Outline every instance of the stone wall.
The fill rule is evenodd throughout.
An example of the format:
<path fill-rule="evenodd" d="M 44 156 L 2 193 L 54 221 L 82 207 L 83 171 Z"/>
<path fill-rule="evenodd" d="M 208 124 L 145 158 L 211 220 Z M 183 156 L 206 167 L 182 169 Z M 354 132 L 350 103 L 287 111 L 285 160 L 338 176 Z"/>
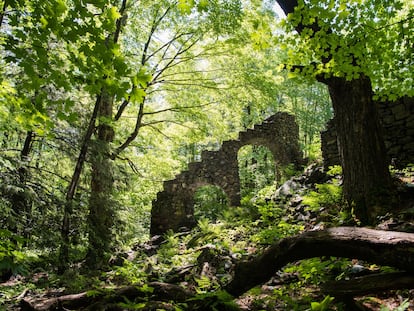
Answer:
<path fill-rule="evenodd" d="M 388 156 L 391 163 L 398 168 L 405 168 L 409 163 L 414 164 L 414 98 L 405 97 L 391 103 L 380 103 L 379 108 L 380 118 L 383 129 L 384 138 Z M 340 160 L 338 152 L 338 147 L 334 120 L 330 120 L 327 125 L 327 130 L 321 133 L 322 149 L 322 153 L 324 160 L 324 165 L 325 169 L 332 165 L 340 164 Z"/>
<path fill-rule="evenodd" d="M 303 162 L 299 146 L 299 130 L 293 116 L 286 113 L 277 113 L 253 128 L 239 133 L 239 138 L 235 140 L 225 141 L 218 151 L 203 151 L 200 162 L 190 163 L 187 171 L 182 172 L 173 180 L 164 182 L 164 189 L 157 194 L 157 198 L 153 202 L 151 216 L 151 235 L 164 234 L 169 229 L 176 231 L 183 227 L 190 228 L 195 227 L 194 208 L 194 195 L 198 188 L 205 185 L 214 185 L 220 187 L 226 193 L 230 205 L 235 206 L 240 205 L 240 184 L 238 162 L 237 158 L 239 149 L 246 145 L 262 145 L 268 147 L 272 153 L 277 167 L 293 163 L 298 166 Z"/>

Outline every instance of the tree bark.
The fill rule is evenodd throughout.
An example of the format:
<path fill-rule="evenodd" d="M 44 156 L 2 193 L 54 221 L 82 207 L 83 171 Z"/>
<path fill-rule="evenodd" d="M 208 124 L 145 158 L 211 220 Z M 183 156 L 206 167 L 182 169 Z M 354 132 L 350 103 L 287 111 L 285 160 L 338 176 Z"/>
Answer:
<path fill-rule="evenodd" d="M 409 274 L 402 272 L 394 272 L 392 273 L 383 273 L 358 277 L 354 279 L 329 282 L 322 285 L 322 291 L 326 294 L 342 300 L 346 300 L 356 296 L 360 296 L 368 294 L 382 292 L 388 290 L 392 290 L 412 288 L 414 287 L 414 274 Z"/>
<path fill-rule="evenodd" d="M 113 175 L 111 153 L 111 149 L 110 145 L 114 137 L 114 130 L 111 123 L 113 122 L 113 104 L 114 98 L 113 94 L 109 94 L 108 89 L 102 88 L 97 118 L 98 122 L 96 140 L 92 149 L 91 160 L 92 164 L 91 181 L 91 191 L 89 201 L 88 230 L 88 240 L 89 244 L 86 262 L 89 267 L 100 268 L 105 264 L 110 248 L 112 241 L 112 232 L 115 214 L 112 197 L 113 183 Z M 125 12 L 127 5 L 127 0 L 122 0 L 121 6 L 119 12 L 121 16 L 118 19 L 113 33 L 106 38 L 116 44 L 118 42 L 120 34 L 124 25 Z M 104 75 L 103 80 L 108 79 Z"/>
<path fill-rule="evenodd" d="M 323 256 L 332 256 L 350 258 L 356 258 L 383 265 L 388 265 L 413 273 L 414 269 L 414 234 L 391 231 L 383 231 L 363 228 L 345 227 L 340 227 L 317 231 L 307 232 L 298 236 L 286 238 L 272 245 L 261 255 L 249 261 L 242 262 L 236 265 L 233 279 L 225 288 L 231 295 L 238 296 L 255 286 L 263 283 L 270 279 L 276 272 L 287 264 L 298 260 Z"/>
<path fill-rule="evenodd" d="M 79 154 L 71 180 L 66 193 L 64 211 L 62 223 L 61 234 L 62 241 L 59 252 L 59 257 L 58 272 L 63 274 L 69 262 L 70 231 L 71 224 L 71 217 L 73 209 L 73 199 L 75 195 L 83 169 L 91 139 L 94 131 L 97 117 L 101 100 L 101 93 L 96 99 L 95 106 L 89 121 L 88 127 L 84 136 Z"/>
<path fill-rule="evenodd" d="M 112 241 L 112 229 L 114 222 L 114 211 L 111 196 L 113 188 L 113 178 L 112 161 L 110 158 L 110 145 L 114 136 L 114 131 L 108 120 L 112 120 L 113 98 L 102 89 L 101 101 L 99 105 L 98 119 L 101 119 L 97 129 L 97 136 L 93 144 L 91 151 L 92 172 L 91 175 L 91 191 L 89 201 L 88 230 L 88 237 L 89 247 L 87 257 L 87 264 L 92 267 L 97 268 L 101 267 L 104 263 L 106 254 L 110 249 L 110 245 Z"/>
<path fill-rule="evenodd" d="M 377 215 L 384 213 L 384 209 L 395 203 L 391 176 L 388 167 L 390 162 L 387 157 L 382 130 L 380 124 L 377 105 L 373 100 L 372 88 L 369 78 L 362 76 L 349 82 L 344 78 L 329 78 L 326 82 L 328 86 L 335 113 L 335 122 L 339 147 L 339 151 L 343 172 L 343 190 L 344 196 L 348 203 L 354 206 L 354 215 L 364 223 L 373 223 Z"/>
<path fill-rule="evenodd" d="M 13 222 L 11 229 L 11 231 L 24 237 L 28 239 L 27 228 L 27 224 L 29 221 L 31 216 L 30 213 L 30 203 L 28 200 L 26 191 L 20 191 L 17 193 L 12 195 L 12 208 L 15 215 L 18 220 L 21 224 L 21 226 L 17 226 L 17 222 Z M 26 189 L 27 185 L 26 184 L 28 177 L 29 172 L 27 167 L 30 159 L 29 155 L 32 149 L 33 142 L 36 134 L 32 131 L 27 131 L 24 143 L 22 149 L 20 153 L 20 165 L 17 171 L 18 175 L 18 183 L 21 188 Z"/>

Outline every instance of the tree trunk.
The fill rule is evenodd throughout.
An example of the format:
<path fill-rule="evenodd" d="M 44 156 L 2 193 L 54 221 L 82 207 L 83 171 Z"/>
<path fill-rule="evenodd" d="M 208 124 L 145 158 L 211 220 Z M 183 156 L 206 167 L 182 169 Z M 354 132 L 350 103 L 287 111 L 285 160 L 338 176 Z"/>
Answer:
<path fill-rule="evenodd" d="M 87 155 L 87 153 L 94 130 L 102 96 L 101 94 L 97 96 L 94 109 L 91 116 L 86 132 L 83 139 L 82 144 L 72 177 L 66 193 L 64 211 L 62 223 L 61 234 L 62 241 L 59 252 L 59 265 L 58 269 L 59 273 L 63 273 L 69 262 L 69 256 L 71 217 L 73 210 L 73 199 L 76 192 Z"/>
<path fill-rule="evenodd" d="M 11 227 L 11 231 L 24 237 L 28 239 L 27 229 L 27 224 L 30 218 L 30 203 L 28 200 L 26 191 L 20 191 L 12 196 L 12 207 L 14 214 L 17 219 L 13 223 Z M 17 171 L 18 175 L 18 183 L 21 189 L 26 189 L 26 184 L 28 176 L 28 171 L 27 166 L 30 159 L 29 155 L 32 149 L 33 141 L 35 137 L 35 133 L 32 131 L 27 131 L 25 139 L 22 149 L 20 153 L 20 160 L 21 162 Z M 17 224 L 20 222 L 21 223 L 21 227 Z"/>
<path fill-rule="evenodd" d="M 339 146 L 339 151 L 344 177 L 343 186 L 345 198 L 354 209 L 355 216 L 365 224 L 374 222 L 375 218 L 395 203 L 391 178 L 388 167 L 389 163 L 386 154 L 383 136 L 378 117 L 377 107 L 372 98 L 373 93 L 370 79 L 362 74 L 361 77 L 350 81 L 344 78 L 330 77 L 324 77 L 319 80 L 328 85 L 334 109 Z M 297 0 L 277 0 L 286 15 L 292 13 L 298 4 Z M 311 28 L 315 33 L 319 28 L 318 24 L 310 25 L 299 24 L 295 29 L 300 33 L 306 28 Z M 326 62 L 329 58 L 321 59 L 320 62 Z M 340 49 L 350 49 L 350 47 L 344 46 Z"/>
<path fill-rule="evenodd" d="M 239 296 L 251 288 L 267 281 L 280 269 L 289 263 L 302 259 L 324 256 L 332 256 L 350 258 L 356 258 L 379 264 L 392 266 L 413 273 L 414 269 L 414 234 L 390 231 L 383 231 L 363 228 L 345 227 L 340 227 L 319 231 L 307 232 L 298 236 L 286 238 L 272 245 L 261 255 L 249 261 L 242 262 L 236 265 L 233 280 L 227 285 L 226 290 L 234 296 Z"/>
<path fill-rule="evenodd" d="M 91 189 L 89 204 L 88 227 L 89 247 L 87 258 L 88 265 L 97 268 L 104 264 L 106 255 L 109 250 L 112 239 L 112 229 L 114 222 L 113 204 L 111 195 L 113 186 L 113 180 L 112 161 L 110 158 L 110 143 L 113 141 L 114 131 L 110 123 L 112 119 L 113 97 L 108 94 L 103 90 L 99 107 L 98 116 L 99 124 L 97 128 L 97 136 L 91 149 L 91 160 L 92 164 Z"/>
<path fill-rule="evenodd" d="M 375 221 L 375 217 L 384 212 L 384 208 L 389 208 L 394 201 L 394 197 L 391 176 L 388 168 L 389 162 L 387 156 L 376 104 L 372 98 L 372 88 L 369 78 L 362 76 L 358 79 L 347 81 L 343 78 L 329 78 L 326 82 L 328 86 L 334 109 L 337 134 L 339 146 L 339 151 L 343 172 L 343 193 L 348 203 L 353 205 L 356 217 L 364 223 L 371 223 Z"/>
<path fill-rule="evenodd" d="M 114 96 L 108 93 L 108 90 L 102 87 L 98 109 L 97 119 L 99 123 L 97 129 L 97 138 L 92 149 L 91 160 L 92 164 L 91 183 L 91 192 L 89 200 L 88 231 L 88 237 L 89 247 L 86 260 L 88 267 L 99 268 L 104 265 L 112 243 L 112 231 L 114 223 L 114 203 L 112 199 L 113 181 L 112 158 L 110 145 L 114 137 L 114 130 L 111 123 L 114 121 L 113 116 L 113 106 Z M 127 7 L 127 0 L 122 0 L 121 6 L 119 11 L 120 15 L 116 22 L 116 27 L 114 33 L 108 36 L 107 40 L 113 39 L 113 43 L 117 44 L 122 29 L 124 25 L 125 11 Z M 102 77 L 105 81 L 106 76 Z"/>

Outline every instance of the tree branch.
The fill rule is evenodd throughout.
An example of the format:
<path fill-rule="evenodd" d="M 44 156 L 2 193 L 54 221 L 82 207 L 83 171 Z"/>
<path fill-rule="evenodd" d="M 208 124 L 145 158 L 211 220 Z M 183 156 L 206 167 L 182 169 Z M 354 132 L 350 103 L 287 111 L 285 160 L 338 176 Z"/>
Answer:
<path fill-rule="evenodd" d="M 324 256 L 333 256 L 349 258 L 356 258 L 383 265 L 391 266 L 414 273 L 414 234 L 401 232 L 376 230 L 364 228 L 344 227 L 338 227 L 319 231 L 307 232 L 297 236 L 286 238 L 273 244 L 261 255 L 249 261 L 245 261 L 236 265 L 234 279 L 226 286 L 226 290 L 234 296 L 239 296 L 251 288 L 267 281 L 280 269 L 288 263 L 302 259 Z"/>
<path fill-rule="evenodd" d="M 206 107 L 207 106 L 217 104 L 217 102 L 210 102 L 210 103 L 198 105 L 187 106 L 177 107 L 173 107 L 160 110 L 151 112 L 145 112 L 144 115 L 152 115 L 170 111 L 173 112 L 178 112 L 182 110 L 189 109 Z"/>
<path fill-rule="evenodd" d="M 130 135 L 125 141 L 124 143 L 117 148 L 115 150 L 111 155 L 111 159 L 115 159 L 119 154 L 129 146 L 131 142 L 135 140 L 135 139 L 138 135 L 140 130 L 143 116 L 144 114 L 145 98 L 145 96 L 139 106 L 137 118 L 134 130 Z"/>

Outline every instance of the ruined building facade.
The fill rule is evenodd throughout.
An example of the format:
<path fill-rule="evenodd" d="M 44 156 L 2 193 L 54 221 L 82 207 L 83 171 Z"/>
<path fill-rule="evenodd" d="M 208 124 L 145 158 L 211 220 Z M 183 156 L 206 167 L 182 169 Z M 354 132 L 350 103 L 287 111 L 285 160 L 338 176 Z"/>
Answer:
<path fill-rule="evenodd" d="M 302 162 L 302 157 L 299 146 L 299 130 L 293 116 L 286 113 L 280 112 L 267 119 L 261 124 L 240 133 L 238 139 L 225 141 L 219 150 L 213 151 L 203 151 L 201 155 L 201 161 L 190 163 L 187 170 L 177 175 L 175 179 L 164 182 L 164 189 L 157 194 L 157 198 L 153 201 L 151 217 L 151 235 L 157 235 L 162 234 L 169 230 L 177 231 L 181 228 L 193 228 L 196 223 L 194 216 L 194 194 L 201 186 L 212 185 L 220 187 L 228 197 L 228 201 L 231 206 L 240 206 L 240 185 L 238 161 L 238 150 L 246 145 L 259 145 L 267 147 L 271 151 L 277 168 L 294 162 L 298 167 Z"/>

